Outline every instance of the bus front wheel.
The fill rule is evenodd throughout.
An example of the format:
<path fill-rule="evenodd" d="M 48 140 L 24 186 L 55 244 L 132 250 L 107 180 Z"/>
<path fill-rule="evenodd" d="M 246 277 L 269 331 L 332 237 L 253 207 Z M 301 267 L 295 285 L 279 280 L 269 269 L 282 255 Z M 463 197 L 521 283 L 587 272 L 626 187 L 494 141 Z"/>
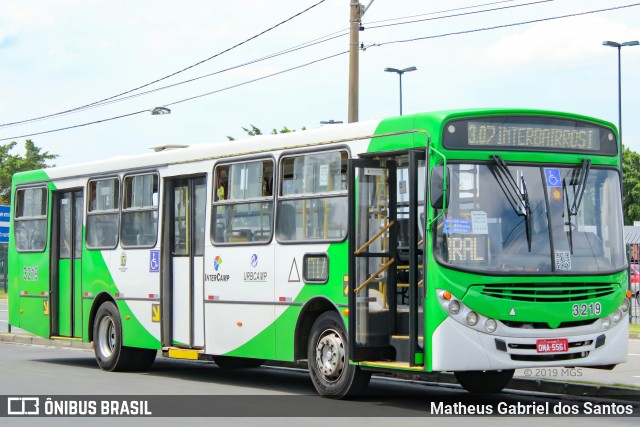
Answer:
<path fill-rule="evenodd" d="M 514 374 L 515 370 L 498 370 L 494 371 L 457 371 L 453 373 L 461 386 L 466 390 L 475 394 L 486 394 L 497 393 L 503 390 L 511 380 Z"/>
<path fill-rule="evenodd" d="M 156 356 L 156 350 L 127 347 L 122 345 L 123 339 L 121 318 L 118 310 L 114 303 L 109 301 L 102 304 L 98 309 L 94 323 L 93 331 L 94 345 L 94 350 L 97 362 L 100 368 L 107 371 L 118 371 L 147 370 L 153 363 Z"/>
<path fill-rule="evenodd" d="M 333 398 L 340 398 L 357 394 L 366 388 L 369 382 L 371 373 L 363 371 L 356 365 L 349 364 L 349 349 L 347 343 L 344 324 L 338 314 L 334 312 L 326 312 L 317 318 L 312 327 L 308 345 L 308 368 L 313 385 L 322 396 Z"/>

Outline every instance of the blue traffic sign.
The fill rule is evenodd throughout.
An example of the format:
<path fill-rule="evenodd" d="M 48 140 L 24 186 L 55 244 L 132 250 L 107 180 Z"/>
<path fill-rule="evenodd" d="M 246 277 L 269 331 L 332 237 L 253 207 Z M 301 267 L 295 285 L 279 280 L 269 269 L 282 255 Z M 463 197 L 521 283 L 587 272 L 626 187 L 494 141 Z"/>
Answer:
<path fill-rule="evenodd" d="M 10 206 L 4 205 L 0 205 L 0 243 L 9 243 L 9 237 L 10 233 L 9 229 L 10 225 L 10 217 L 11 215 L 10 210 Z"/>
<path fill-rule="evenodd" d="M 8 243 L 9 241 L 10 230 L 9 227 L 0 227 L 0 243 Z"/>

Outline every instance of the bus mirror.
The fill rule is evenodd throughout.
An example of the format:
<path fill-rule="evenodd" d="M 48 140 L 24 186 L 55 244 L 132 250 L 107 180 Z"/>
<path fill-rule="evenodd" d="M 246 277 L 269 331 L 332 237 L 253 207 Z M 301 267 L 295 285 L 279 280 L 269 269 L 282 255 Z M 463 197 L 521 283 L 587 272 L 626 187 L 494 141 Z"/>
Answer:
<path fill-rule="evenodd" d="M 446 209 L 448 204 L 450 191 L 449 192 L 450 184 L 449 173 L 446 177 L 446 185 L 447 193 L 445 198 L 444 190 L 445 186 L 444 173 L 444 165 L 437 165 L 432 171 L 430 182 L 430 202 L 432 207 L 436 209 Z"/>

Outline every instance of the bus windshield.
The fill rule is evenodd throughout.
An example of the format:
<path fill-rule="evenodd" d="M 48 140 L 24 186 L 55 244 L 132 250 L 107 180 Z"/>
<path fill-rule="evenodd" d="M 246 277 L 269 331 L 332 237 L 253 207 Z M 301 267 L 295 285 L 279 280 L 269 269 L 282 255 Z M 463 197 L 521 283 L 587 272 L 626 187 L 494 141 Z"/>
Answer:
<path fill-rule="evenodd" d="M 618 271 L 625 267 L 624 247 L 621 228 L 622 218 L 619 176 L 615 170 L 584 167 L 587 162 L 574 167 L 505 165 L 507 174 L 498 162 L 478 164 L 450 164 L 451 191 L 448 209 L 437 225 L 435 254 L 440 262 L 460 269 L 511 274 L 575 274 Z"/>

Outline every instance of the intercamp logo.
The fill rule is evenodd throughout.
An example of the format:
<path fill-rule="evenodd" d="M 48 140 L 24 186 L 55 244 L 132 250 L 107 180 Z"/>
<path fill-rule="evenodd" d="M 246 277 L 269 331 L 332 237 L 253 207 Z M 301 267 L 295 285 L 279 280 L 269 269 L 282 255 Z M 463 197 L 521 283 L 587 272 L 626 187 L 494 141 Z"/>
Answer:
<path fill-rule="evenodd" d="M 39 415 L 40 411 L 40 402 L 38 397 L 8 397 L 8 404 L 7 415 Z"/>
<path fill-rule="evenodd" d="M 214 259 L 214 265 L 215 271 L 218 271 L 222 263 L 222 259 L 220 256 L 216 256 Z"/>

